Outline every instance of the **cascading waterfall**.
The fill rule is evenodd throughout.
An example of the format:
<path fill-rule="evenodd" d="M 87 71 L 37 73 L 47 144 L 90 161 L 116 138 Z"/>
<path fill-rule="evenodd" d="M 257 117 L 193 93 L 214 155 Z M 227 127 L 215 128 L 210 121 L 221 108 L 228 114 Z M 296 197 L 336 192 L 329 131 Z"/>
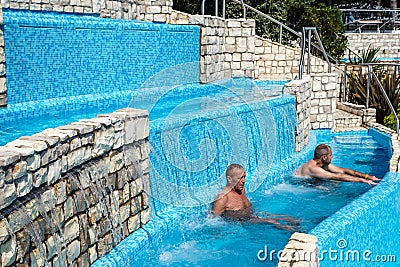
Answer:
<path fill-rule="evenodd" d="M 248 88 L 232 89 L 217 85 L 210 89 L 210 84 L 205 91 L 197 90 L 197 95 L 193 92 L 195 85 L 187 85 L 188 90 L 185 95 L 185 86 L 172 87 L 161 93 L 157 101 L 153 100 L 153 105 L 146 106 L 150 111 L 150 135 L 149 139 L 152 147 L 150 176 L 151 184 L 151 196 L 156 200 L 154 208 L 157 212 L 170 205 L 178 207 L 199 207 L 203 210 L 207 210 L 216 195 L 225 185 L 225 169 L 231 163 L 240 163 L 246 168 L 248 174 L 247 183 L 250 192 L 254 191 L 262 185 L 273 184 L 281 181 L 279 177 L 269 177 L 270 169 L 286 160 L 295 151 L 295 136 L 296 114 L 294 97 L 289 96 L 268 100 L 260 98 L 260 93 L 254 92 L 254 87 Z M 219 94 L 211 93 L 213 89 L 219 92 L 223 90 L 227 91 Z M 144 100 L 139 97 L 142 105 Z"/>
<path fill-rule="evenodd" d="M 55 201 L 51 201 L 51 203 L 44 203 L 40 194 L 34 194 L 37 201 L 37 208 L 40 214 L 43 218 L 50 229 L 56 251 L 58 253 L 59 261 L 66 262 L 66 257 L 65 253 L 62 253 L 62 249 L 65 248 L 65 241 L 63 236 L 60 224 L 54 211 L 55 207 Z M 46 213 L 50 212 L 51 216 Z"/>

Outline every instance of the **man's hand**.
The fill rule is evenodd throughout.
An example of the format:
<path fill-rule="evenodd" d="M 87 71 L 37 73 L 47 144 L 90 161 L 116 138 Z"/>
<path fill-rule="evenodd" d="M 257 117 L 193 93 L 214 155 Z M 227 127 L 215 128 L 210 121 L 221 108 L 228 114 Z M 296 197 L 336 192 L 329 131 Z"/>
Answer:
<path fill-rule="evenodd" d="M 374 181 L 378 181 L 382 180 L 382 179 L 375 177 L 377 176 L 372 175 L 367 177 L 369 178 L 367 179 Z"/>
<path fill-rule="evenodd" d="M 377 185 L 377 183 L 376 183 L 371 180 L 363 179 L 363 182 L 368 184 L 371 185 Z"/>

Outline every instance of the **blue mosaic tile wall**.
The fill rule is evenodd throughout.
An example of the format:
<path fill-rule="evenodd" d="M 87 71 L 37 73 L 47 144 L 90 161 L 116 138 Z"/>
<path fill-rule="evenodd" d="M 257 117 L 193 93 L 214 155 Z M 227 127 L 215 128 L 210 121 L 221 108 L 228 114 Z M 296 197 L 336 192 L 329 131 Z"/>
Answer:
<path fill-rule="evenodd" d="M 3 10 L 4 24 L 5 51 L 7 67 L 8 104 L 12 104 L 54 98 L 132 90 L 139 88 L 148 78 L 163 70 L 179 64 L 198 61 L 200 53 L 200 30 L 199 26 L 155 24 L 146 22 L 142 22 L 99 18 L 94 16 L 81 16 L 69 14 L 35 12 L 16 10 Z M 192 82 L 199 80 L 199 64 L 192 68 L 180 69 L 181 73 L 170 72 L 162 77 L 161 84 L 169 80 L 185 83 L 186 79 Z"/>
<path fill-rule="evenodd" d="M 319 258 L 322 266 L 397 266 L 400 259 L 400 250 L 398 245 L 400 242 L 400 190 L 400 174 L 389 172 L 379 184 L 351 203 L 340 210 L 335 214 L 324 221 L 309 233 L 318 236 Z"/>
<path fill-rule="evenodd" d="M 188 113 L 180 117 L 176 115 L 151 121 L 149 139 L 152 149 L 150 156 L 152 167 L 150 168 L 151 194 L 154 199 L 153 211 L 161 211 L 170 205 L 190 207 L 199 206 L 204 210 L 208 210 L 208 205 L 214 200 L 215 196 L 226 183 L 225 170 L 230 163 L 238 163 L 244 166 L 248 175 L 247 185 L 250 193 L 260 187 L 282 182 L 282 166 L 292 167 L 294 162 L 291 158 L 295 150 L 294 144 L 295 124 L 295 97 L 288 95 L 282 97 L 262 102 L 241 105 L 223 109 L 203 110 L 201 116 Z M 207 190 L 190 190 L 194 188 L 207 188 Z M 263 117 L 259 116 L 258 110 L 262 111 Z"/>

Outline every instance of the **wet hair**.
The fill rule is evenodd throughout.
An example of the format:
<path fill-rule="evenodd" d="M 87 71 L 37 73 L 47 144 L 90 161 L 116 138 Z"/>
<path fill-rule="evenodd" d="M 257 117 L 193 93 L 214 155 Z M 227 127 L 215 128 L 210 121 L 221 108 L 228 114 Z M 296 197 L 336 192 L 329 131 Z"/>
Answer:
<path fill-rule="evenodd" d="M 235 164 L 231 164 L 227 167 L 226 171 L 225 175 L 226 173 L 226 177 L 231 176 L 232 176 L 233 170 L 236 169 L 244 169 L 243 166 L 242 166 L 239 164 L 233 163 Z"/>
<path fill-rule="evenodd" d="M 314 158 L 315 160 L 320 159 L 323 155 L 327 155 L 331 149 L 329 145 L 323 144 L 321 144 L 317 146 L 314 151 Z"/>

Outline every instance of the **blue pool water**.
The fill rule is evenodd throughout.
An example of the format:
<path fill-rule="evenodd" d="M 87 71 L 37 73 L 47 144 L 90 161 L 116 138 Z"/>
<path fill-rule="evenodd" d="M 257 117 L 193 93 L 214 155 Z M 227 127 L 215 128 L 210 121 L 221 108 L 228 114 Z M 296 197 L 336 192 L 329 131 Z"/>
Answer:
<path fill-rule="evenodd" d="M 191 83 L 184 86 L 174 86 L 166 92 L 170 95 L 162 95 L 162 91 L 154 91 L 157 96 L 153 96 L 157 105 L 151 106 L 151 91 L 154 89 L 146 89 L 146 91 L 122 91 L 110 93 L 65 97 L 60 97 L 48 100 L 22 102 L 18 104 L 11 104 L 6 108 L 0 109 L 0 145 L 4 145 L 22 136 L 32 135 L 48 128 L 52 128 L 60 126 L 83 119 L 87 119 L 95 117 L 99 114 L 110 113 L 118 109 L 130 106 L 137 108 L 143 108 L 151 110 L 150 119 L 154 120 L 161 117 L 165 117 L 171 113 L 172 109 L 181 104 L 186 102 L 190 99 L 203 97 L 225 99 L 229 98 L 233 102 L 236 96 L 236 104 L 239 105 L 253 101 L 258 101 L 282 96 L 282 92 L 283 86 L 286 81 L 260 81 L 254 82 L 249 79 L 236 79 L 232 80 L 227 80 L 218 84 L 204 85 L 197 83 Z M 244 93 L 228 89 L 230 85 L 230 88 L 241 86 L 244 88 L 249 87 L 249 92 L 250 90 L 261 92 L 263 99 L 254 99 L 246 100 L 237 96 Z M 148 99 L 144 102 L 139 93 L 145 93 Z M 220 105 L 211 107 L 218 110 L 224 107 Z M 163 97 L 161 101 L 155 98 L 161 95 Z M 193 104 L 188 108 L 193 112 Z M 179 97 L 172 97 L 172 96 L 180 93 Z M 196 106 L 198 111 L 200 107 Z M 165 101 L 169 101 L 168 105 Z"/>
<path fill-rule="evenodd" d="M 177 218 L 169 222 L 166 230 L 159 232 L 154 231 L 151 240 L 147 242 L 150 246 L 144 250 L 140 249 L 130 254 L 130 245 L 135 242 L 135 233 L 117 248 L 121 253 L 129 253 L 124 258 L 124 262 L 116 260 L 115 252 L 101 260 L 100 264 L 111 263 L 116 266 L 219 266 L 223 265 L 246 266 L 276 266 L 277 256 L 260 260 L 257 256 L 258 252 L 266 247 L 277 252 L 283 248 L 291 234 L 290 231 L 278 229 L 268 224 L 258 224 L 231 222 L 224 221 L 218 218 L 212 218 L 207 214 L 211 205 L 199 209 L 183 211 L 182 219 Z M 283 214 L 302 219 L 299 227 L 293 230 L 304 232 L 308 232 L 325 219 L 344 206 L 350 203 L 372 187 L 366 184 L 354 183 L 326 182 L 318 187 L 313 186 L 303 181 L 297 181 L 289 175 L 278 184 L 262 187 L 248 195 L 258 217 Z M 381 177 L 388 171 L 388 162 L 391 155 L 388 136 L 380 137 L 378 133 L 364 131 L 334 135 L 327 131 L 316 131 L 317 143 L 327 143 L 331 145 L 334 156 L 333 163 L 337 165 L 352 168 Z M 153 219 L 155 224 L 166 217 L 171 216 L 170 212 L 160 212 Z M 308 157 L 313 153 L 310 149 L 304 156 Z M 295 155 L 292 160 L 297 160 Z"/>

